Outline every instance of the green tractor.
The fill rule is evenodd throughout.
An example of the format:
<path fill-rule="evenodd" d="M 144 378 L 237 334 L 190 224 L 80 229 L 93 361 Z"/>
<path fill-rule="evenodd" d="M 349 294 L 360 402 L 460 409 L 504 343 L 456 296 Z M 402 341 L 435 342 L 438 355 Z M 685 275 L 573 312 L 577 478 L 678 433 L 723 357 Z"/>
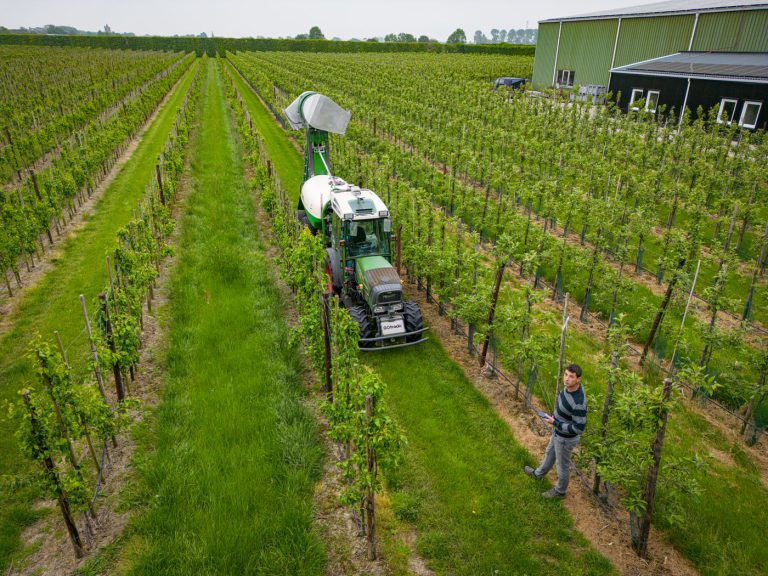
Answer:
<path fill-rule="evenodd" d="M 326 96 L 312 92 L 303 92 L 284 112 L 292 129 L 306 129 L 304 173 L 297 213 L 299 220 L 314 233 L 321 235 L 326 254 L 325 266 L 328 292 L 339 296 L 342 303 L 359 326 L 361 350 L 376 350 L 417 344 L 426 341 L 421 311 L 415 302 L 404 300 L 401 280 L 391 263 L 392 256 L 391 243 L 392 225 L 388 208 L 374 192 L 351 184 L 333 175 L 330 168 L 329 149 L 329 133 L 344 134 L 351 115 Z"/>

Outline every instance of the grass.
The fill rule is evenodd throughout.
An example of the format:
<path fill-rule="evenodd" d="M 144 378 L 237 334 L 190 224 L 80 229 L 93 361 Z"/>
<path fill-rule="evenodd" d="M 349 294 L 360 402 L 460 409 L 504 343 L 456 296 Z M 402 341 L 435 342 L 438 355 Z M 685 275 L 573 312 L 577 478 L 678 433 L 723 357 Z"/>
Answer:
<path fill-rule="evenodd" d="M 521 472 L 525 464 L 535 465 L 534 459 L 514 439 L 506 425 L 448 356 L 435 339 L 418 347 L 386 352 L 366 357 L 388 384 L 388 401 L 409 439 L 404 466 L 387 476 L 395 516 L 416 526 L 418 533 L 417 550 L 438 574 L 602 574 L 613 573 L 610 563 L 592 549 L 574 527 L 568 513 L 560 504 L 542 499 L 539 493 L 549 485 L 533 481 Z"/>
<path fill-rule="evenodd" d="M 403 467 L 386 475 L 396 521 L 415 526 L 418 531 L 417 549 L 437 573 L 462 574 L 605 574 L 614 572 L 610 563 L 592 549 L 576 530 L 562 505 L 542 500 L 539 493 L 546 488 L 522 474 L 522 467 L 534 461 L 515 441 L 508 428 L 436 341 L 432 340 L 417 347 L 376 354 L 365 358 L 388 383 L 387 399 L 398 422 L 402 425 L 409 440 Z M 285 183 L 302 174 L 302 159 L 293 148 L 285 146 L 286 136 L 240 78 L 236 76 L 238 87 L 250 110 L 256 128 L 261 132 L 274 166 Z M 403 552 L 397 544 L 387 543 L 401 562 Z"/>
<path fill-rule="evenodd" d="M 191 189 L 185 201 L 177 263 L 170 280 L 168 353 L 165 362 L 166 380 L 161 402 L 154 415 L 136 462 L 140 477 L 135 502 L 145 509 L 130 526 L 118 572 L 130 574 L 248 574 L 292 575 L 323 574 L 326 551 L 312 524 L 312 489 L 322 470 L 323 453 L 311 413 L 305 408 L 297 352 L 289 345 L 285 303 L 276 285 L 273 271 L 257 235 L 251 194 L 246 184 L 241 151 L 227 110 L 217 65 L 211 60 L 206 71 L 201 124 L 192 142 Z"/>
<path fill-rule="evenodd" d="M 31 365 L 25 358 L 26 346 L 36 333 L 41 333 L 48 341 L 53 341 L 53 331 L 58 330 L 68 350 L 69 359 L 77 370 L 85 370 L 88 357 L 88 346 L 78 294 L 85 294 L 90 305 L 108 281 L 103 257 L 114 244 L 117 230 L 129 220 L 153 172 L 155 163 L 175 120 L 176 112 L 193 77 L 194 66 L 185 73 L 177 88 L 151 125 L 135 151 L 95 206 L 95 210 L 80 230 L 59 244 L 60 256 L 55 259 L 53 268 L 29 291 L 9 322 L 11 329 L 0 337 L 0 407 L 6 401 L 15 400 L 21 387 L 33 385 L 34 379 Z M 0 567 L 2 572 L 21 551 L 20 532 L 40 515 L 30 509 L 38 494 L 30 488 L 15 489 L 2 484 L 0 491 Z M 4 410 L 0 422 L 0 469 L 10 476 L 30 472 L 30 464 L 19 452 L 10 422 L 4 419 Z"/>

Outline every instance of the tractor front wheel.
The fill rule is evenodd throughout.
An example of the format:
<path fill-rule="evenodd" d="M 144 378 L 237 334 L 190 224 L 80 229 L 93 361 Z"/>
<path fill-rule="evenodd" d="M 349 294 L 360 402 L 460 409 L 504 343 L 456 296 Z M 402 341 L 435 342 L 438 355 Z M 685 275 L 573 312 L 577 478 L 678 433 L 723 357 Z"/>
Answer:
<path fill-rule="evenodd" d="M 348 312 L 358 325 L 359 329 L 360 337 L 362 339 L 375 337 L 376 333 L 375 325 L 369 316 L 365 307 L 361 306 L 353 306 L 348 308 Z M 372 343 L 362 343 L 360 347 L 372 347 Z"/>
<path fill-rule="evenodd" d="M 423 328 L 423 319 L 418 304 L 412 301 L 405 301 L 403 313 L 406 332 L 414 332 Z M 411 335 L 406 338 L 406 342 L 413 342 L 418 341 L 421 337 L 421 333 Z"/>

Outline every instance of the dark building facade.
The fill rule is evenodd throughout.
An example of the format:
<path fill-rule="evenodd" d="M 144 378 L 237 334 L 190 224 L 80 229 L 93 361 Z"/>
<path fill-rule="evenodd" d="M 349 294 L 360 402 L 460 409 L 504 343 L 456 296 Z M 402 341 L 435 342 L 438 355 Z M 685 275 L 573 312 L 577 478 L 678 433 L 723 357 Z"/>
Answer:
<path fill-rule="evenodd" d="M 694 115 L 700 106 L 707 115 L 712 107 L 716 107 L 718 122 L 730 124 L 734 123 L 746 129 L 768 129 L 768 53 L 732 53 L 682 52 L 660 58 L 612 69 L 610 79 L 609 90 L 618 97 L 617 103 L 624 110 L 632 109 L 655 113 L 661 108 L 667 113 L 673 110 L 677 116 L 683 108 L 688 108 Z"/>

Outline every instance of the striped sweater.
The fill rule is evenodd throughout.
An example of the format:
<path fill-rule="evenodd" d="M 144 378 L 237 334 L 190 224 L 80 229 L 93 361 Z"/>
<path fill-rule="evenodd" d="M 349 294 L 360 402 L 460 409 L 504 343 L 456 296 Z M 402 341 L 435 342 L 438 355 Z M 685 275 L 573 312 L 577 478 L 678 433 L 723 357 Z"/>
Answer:
<path fill-rule="evenodd" d="M 579 385 L 578 389 L 572 393 L 563 388 L 558 397 L 554 418 L 554 425 L 556 433 L 562 437 L 574 438 L 584 432 L 586 425 L 587 408 L 586 397 L 583 387 Z"/>

